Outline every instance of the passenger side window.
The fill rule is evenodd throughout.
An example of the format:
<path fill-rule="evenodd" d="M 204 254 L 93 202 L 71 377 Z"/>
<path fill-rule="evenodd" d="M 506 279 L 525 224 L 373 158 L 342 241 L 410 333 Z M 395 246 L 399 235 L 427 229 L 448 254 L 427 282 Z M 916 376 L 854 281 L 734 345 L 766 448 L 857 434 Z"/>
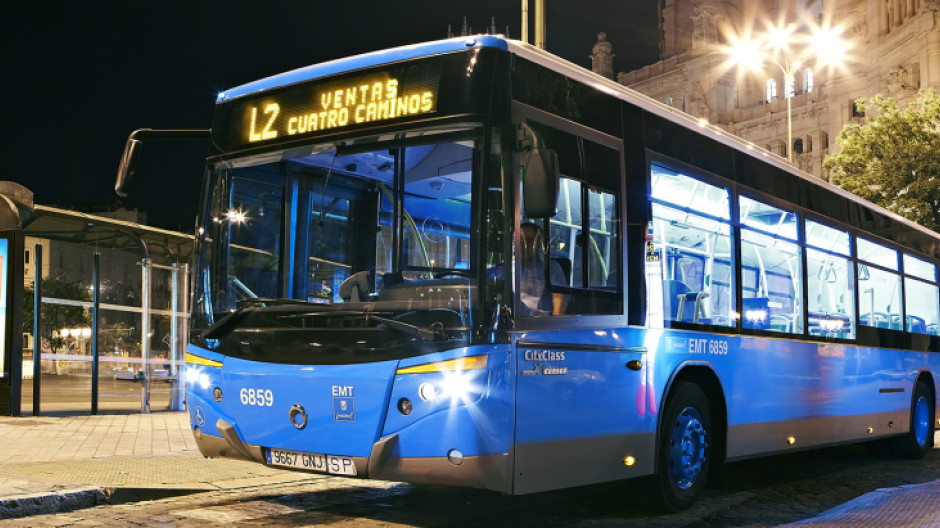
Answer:
<path fill-rule="evenodd" d="M 938 297 L 938 286 L 936 285 L 937 271 L 936 265 L 906 254 L 903 255 L 904 281 L 906 321 L 906 328 L 908 332 L 933 335 L 940 335 L 940 297 Z"/>
<path fill-rule="evenodd" d="M 849 260 L 850 253 L 849 236 L 847 232 L 829 227 L 807 219 L 805 225 L 807 248 L 806 258 L 807 262 L 806 274 L 808 287 L 807 305 L 809 314 L 808 329 L 810 335 L 851 339 L 855 337 L 855 319 L 854 270 Z"/>
<path fill-rule="evenodd" d="M 795 243 L 797 239 L 797 221 L 795 213 L 740 195 L 739 206 L 741 233 L 742 324 L 744 328 L 793 333 L 803 333 L 803 315 L 801 270 L 802 266 L 800 247 Z"/>
<path fill-rule="evenodd" d="M 901 320 L 901 282 L 899 272 L 898 251 L 862 238 L 857 238 L 856 246 L 858 263 L 859 303 L 859 320 L 862 325 L 884 329 L 903 330 L 905 326 Z"/>
<path fill-rule="evenodd" d="M 731 326 L 736 324 L 734 304 L 734 261 L 729 190 L 654 164 L 651 168 L 651 194 L 653 221 L 653 250 L 662 268 L 662 304 L 664 321 L 667 326 L 674 322 Z"/>

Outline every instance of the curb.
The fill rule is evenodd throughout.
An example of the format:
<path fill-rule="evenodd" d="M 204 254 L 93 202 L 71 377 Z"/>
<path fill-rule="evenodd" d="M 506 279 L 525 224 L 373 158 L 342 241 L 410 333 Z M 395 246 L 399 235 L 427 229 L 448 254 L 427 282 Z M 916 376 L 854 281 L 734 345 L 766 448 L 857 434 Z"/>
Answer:
<path fill-rule="evenodd" d="M 53 493 L 43 493 L 24 495 L 12 498 L 0 499 L 0 519 L 9 519 L 37 515 L 59 513 L 81 509 L 107 503 L 114 490 L 114 488 L 92 487 L 88 488 L 71 489 Z"/>

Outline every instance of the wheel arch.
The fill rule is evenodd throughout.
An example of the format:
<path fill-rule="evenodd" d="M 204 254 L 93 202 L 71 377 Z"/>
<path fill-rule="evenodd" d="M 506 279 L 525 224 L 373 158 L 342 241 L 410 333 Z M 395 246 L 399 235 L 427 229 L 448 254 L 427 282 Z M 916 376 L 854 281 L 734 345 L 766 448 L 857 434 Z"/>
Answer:
<path fill-rule="evenodd" d="M 664 396 L 659 403 L 659 409 L 656 432 L 655 457 L 658 461 L 660 441 L 663 427 L 662 422 L 666 407 L 674 392 L 673 388 L 678 381 L 694 383 L 703 390 L 711 406 L 711 410 L 717 442 L 713 445 L 712 453 L 717 464 L 723 463 L 726 457 L 728 421 L 727 414 L 727 402 L 721 382 L 711 364 L 706 362 L 688 362 L 678 366 L 671 376 L 664 392 Z"/>
<path fill-rule="evenodd" d="M 930 430 L 934 432 L 937 428 L 937 409 L 940 404 L 937 400 L 937 392 L 935 379 L 931 371 L 925 369 L 920 371 L 914 383 L 914 388 L 920 382 L 924 382 L 931 394 L 933 404 L 930 408 L 931 417 Z M 931 435 L 927 442 L 932 446 L 933 444 L 933 435 Z"/>
<path fill-rule="evenodd" d="M 933 374 L 929 370 L 925 369 L 919 372 L 914 382 L 915 386 L 919 382 L 923 381 L 927 386 L 929 388 L 934 399 L 934 405 L 936 408 L 937 404 L 936 400 L 937 394 L 935 380 Z"/>

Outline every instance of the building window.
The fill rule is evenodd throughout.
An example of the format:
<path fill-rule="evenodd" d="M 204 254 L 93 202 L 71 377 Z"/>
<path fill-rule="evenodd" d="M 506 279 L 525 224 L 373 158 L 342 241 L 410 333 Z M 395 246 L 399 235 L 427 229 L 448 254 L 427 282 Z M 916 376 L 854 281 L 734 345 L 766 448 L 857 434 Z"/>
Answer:
<path fill-rule="evenodd" d="M 777 85 L 775 79 L 767 79 L 765 84 L 766 86 L 765 92 L 766 92 L 765 100 L 768 102 L 777 97 Z"/>
<path fill-rule="evenodd" d="M 805 68 L 802 72 L 802 89 L 804 93 L 812 93 L 813 89 L 814 83 L 813 71 L 809 68 Z"/>
<path fill-rule="evenodd" d="M 803 149 L 803 141 L 801 138 L 797 138 L 799 139 L 794 140 L 793 147 L 793 152 L 796 154 L 802 154 L 804 150 Z"/>
<path fill-rule="evenodd" d="M 813 137 L 809 136 L 805 139 L 804 144 L 804 152 L 808 153 L 813 151 L 812 138 Z"/>
<path fill-rule="evenodd" d="M 829 145 L 828 134 L 825 132 L 821 132 L 820 135 L 821 144 L 821 148 L 825 149 L 829 149 Z"/>
<path fill-rule="evenodd" d="M 795 77 L 791 77 L 790 79 L 785 79 L 786 85 L 786 98 L 792 98 L 795 94 Z"/>
<path fill-rule="evenodd" d="M 25 264 L 27 264 L 27 266 L 30 262 L 30 251 L 26 249 L 24 259 L 25 257 Z"/>
<path fill-rule="evenodd" d="M 673 108 L 674 105 L 674 101 L 672 97 L 667 97 L 666 100 L 666 104 Z"/>
<path fill-rule="evenodd" d="M 864 118 L 865 114 L 864 110 L 860 107 L 860 101 L 857 99 L 853 99 L 851 102 L 851 118 Z"/>

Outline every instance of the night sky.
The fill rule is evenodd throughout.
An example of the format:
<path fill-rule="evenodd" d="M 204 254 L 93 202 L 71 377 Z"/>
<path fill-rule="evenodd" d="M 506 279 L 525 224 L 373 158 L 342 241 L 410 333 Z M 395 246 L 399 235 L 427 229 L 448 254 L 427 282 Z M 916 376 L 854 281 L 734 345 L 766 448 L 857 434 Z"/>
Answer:
<path fill-rule="evenodd" d="M 3 94 L 0 121 L 4 165 L 0 179 L 17 181 L 34 192 L 36 203 L 80 210 L 106 206 L 118 200 L 112 187 L 126 136 L 137 128 L 209 128 L 216 95 L 219 91 L 280 72 L 349 55 L 446 37 L 449 23 L 458 35 L 465 15 L 473 30 L 484 33 L 493 16 L 501 33 L 508 25 L 511 38 L 520 37 L 520 2 L 516 0 L 430 0 L 325 2 L 304 0 L 226 1 L 124 1 L 52 2 L 40 0 L 32 2 L 1 2 L 0 25 Z M 580 65 L 590 67 L 589 55 L 598 31 L 606 31 L 615 51 L 615 71 L 626 71 L 657 60 L 655 0 L 547 0 L 547 50 Z M 151 224 L 192 233 L 207 146 L 204 142 L 147 142 L 136 179 L 124 204 L 147 211 Z"/>

